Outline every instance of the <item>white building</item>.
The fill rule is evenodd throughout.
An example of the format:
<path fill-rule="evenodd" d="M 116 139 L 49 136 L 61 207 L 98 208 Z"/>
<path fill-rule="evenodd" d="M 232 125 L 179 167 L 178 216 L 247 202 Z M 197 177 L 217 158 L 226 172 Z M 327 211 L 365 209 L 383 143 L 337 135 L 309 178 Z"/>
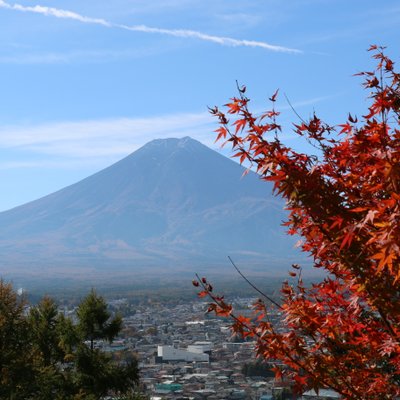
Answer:
<path fill-rule="evenodd" d="M 212 342 L 204 341 L 197 341 L 193 344 L 188 346 L 187 349 L 189 352 L 198 353 L 206 353 L 210 354 L 213 348 L 213 346 Z"/>
<path fill-rule="evenodd" d="M 209 362 L 209 355 L 205 353 L 192 351 L 181 349 L 176 348 L 172 346 L 158 346 L 157 351 L 158 359 L 163 362 L 174 361 L 182 361 L 191 362 L 195 361 L 200 362 Z"/>
<path fill-rule="evenodd" d="M 340 394 L 335 391 L 331 389 L 319 389 L 318 394 L 313 390 L 308 391 L 304 393 L 303 394 L 301 398 L 303 400 L 324 400 L 339 399 L 341 398 Z"/>

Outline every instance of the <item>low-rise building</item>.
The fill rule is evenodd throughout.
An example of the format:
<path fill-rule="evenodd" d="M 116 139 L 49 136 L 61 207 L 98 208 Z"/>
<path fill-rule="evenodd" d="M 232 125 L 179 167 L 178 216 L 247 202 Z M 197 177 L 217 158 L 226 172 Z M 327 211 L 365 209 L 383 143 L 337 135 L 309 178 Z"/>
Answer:
<path fill-rule="evenodd" d="M 301 400 L 328 400 L 341 399 L 341 395 L 335 391 L 331 389 L 319 389 L 318 393 L 314 390 L 310 390 L 306 392 L 301 396 Z"/>
<path fill-rule="evenodd" d="M 173 346 L 157 346 L 157 357 L 156 361 L 159 362 L 185 361 L 186 362 L 209 362 L 209 354 L 191 351 L 177 348 Z"/>

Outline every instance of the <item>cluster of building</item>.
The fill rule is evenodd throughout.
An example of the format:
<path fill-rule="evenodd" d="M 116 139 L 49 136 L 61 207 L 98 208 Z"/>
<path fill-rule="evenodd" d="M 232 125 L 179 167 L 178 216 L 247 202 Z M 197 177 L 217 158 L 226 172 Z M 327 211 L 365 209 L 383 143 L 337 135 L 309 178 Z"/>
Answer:
<path fill-rule="evenodd" d="M 174 400 L 199 399 L 215 400 L 220 399 L 246 399 L 263 400 L 294 399 L 290 384 L 276 383 L 273 377 L 245 376 L 243 367 L 247 363 L 255 363 L 254 343 L 232 335 L 230 320 L 219 318 L 204 312 L 207 308 L 206 303 L 195 301 L 172 305 L 155 303 L 137 306 L 133 313 L 125 312 L 124 323 L 125 327 L 122 339 L 110 345 L 103 344 L 108 351 L 123 351 L 138 358 L 141 374 L 142 390 L 153 400 L 165 399 Z M 326 391 L 318 393 L 312 392 L 304 393 L 302 399 L 340 399 L 336 392 Z M 236 305 L 241 308 L 240 314 L 248 314 L 254 299 L 235 299 Z M 272 317 L 279 321 L 279 314 Z"/>

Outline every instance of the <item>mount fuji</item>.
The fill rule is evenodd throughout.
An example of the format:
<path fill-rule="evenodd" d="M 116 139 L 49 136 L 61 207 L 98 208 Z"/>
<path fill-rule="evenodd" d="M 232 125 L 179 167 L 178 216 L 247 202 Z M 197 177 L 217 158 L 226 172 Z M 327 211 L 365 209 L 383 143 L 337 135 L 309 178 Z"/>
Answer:
<path fill-rule="evenodd" d="M 37 200 L 0 213 L 0 263 L 2 271 L 40 274 L 40 271 L 60 271 L 64 273 L 88 270 L 93 271 L 119 271 L 170 273 L 199 267 L 217 269 L 229 265 L 228 256 L 255 269 L 262 268 L 272 274 L 288 270 L 290 264 L 301 255 L 293 246 L 293 238 L 287 237 L 281 224 L 286 217 L 282 200 L 273 196 L 270 183 L 263 181 L 252 171 L 243 177 L 244 167 L 190 138 L 154 140 L 115 164 L 77 183 Z"/>

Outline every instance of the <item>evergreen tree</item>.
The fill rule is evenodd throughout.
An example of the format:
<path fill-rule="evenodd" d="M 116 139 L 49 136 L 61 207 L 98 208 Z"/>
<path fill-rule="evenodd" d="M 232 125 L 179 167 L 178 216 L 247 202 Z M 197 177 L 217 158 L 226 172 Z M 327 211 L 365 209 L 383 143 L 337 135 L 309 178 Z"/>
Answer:
<path fill-rule="evenodd" d="M 77 347 L 75 355 L 75 379 L 78 385 L 85 393 L 96 396 L 96 398 L 100 397 L 111 391 L 115 393 L 124 393 L 135 385 L 138 381 L 138 371 L 136 359 L 123 366 L 114 364 L 110 356 L 99 350 L 94 348 L 94 340 L 107 340 L 111 343 L 122 329 L 122 319 L 118 314 L 112 318 L 111 314 L 107 309 L 107 305 L 103 297 L 97 295 L 93 288 L 88 295 L 81 303 L 78 308 L 77 313 L 78 319 L 77 330 L 80 337 L 80 343 Z M 86 346 L 85 341 L 90 341 L 90 347 Z"/>
<path fill-rule="evenodd" d="M 35 372 L 35 380 L 32 386 L 32 399 L 39 400 L 56 399 L 54 398 L 66 399 L 69 390 L 71 386 L 66 367 L 60 368 L 65 359 L 65 353 L 61 345 L 60 331 L 58 327 L 61 315 L 58 311 L 54 300 L 48 297 L 44 297 L 37 306 L 31 308 L 28 318 L 30 334 L 34 357 L 33 360 L 33 365 Z"/>
<path fill-rule="evenodd" d="M 27 398 L 27 394 L 30 386 L 33 380 L 32 353 L 29 338 L 29 328 L 24 314 L 25 302 L 13 289 L 10 283 L 6 283 L 0 279 L 0 398 L 15 399 Z"/>
<path fill-rule="evenodd" d="M 38 305 L 30 310 L 29 319 L 29 323 L 34 343 L 35 349 L 37 352 L 37 357 L 39 357 L 44 366 L 49 366 L 60 360 L 61 355 L 61 351 L 58 346 L 58 333 L 57 331 L 58 313 L 57 307 L 54 301 L 48 297 L 44 297 Z"/>
<path fill-rule="evenodd" d="M 129 399 L 134 397 L 139 374 L 136 359 L 123 364 L 115 362 L 110 355 L 94 347 L 94 340 L 106 339 L 111 342 L 119 333 L 122 323 L 121 317 L 117 316 L 112 319 L 105 301 L 92 290 L 78 308 L 78 323 L 74 324 L 71 319 L 58 312 L 55 302 L 51 299 L 46 297 L 26 314 L 26 302 L 16 294 L 11 285 L 0 280 L 0 399 L 31 400 L 98 400 L 109 394 Z M 86 342 L 90 341 L 89 347 Z"/>
<path fill-rule="evenodd" d="M 81 303 L 78 308 L 77 315 L 79 320 L 78 325 L 79 330 L 84 339 L 90 341 L 90 348 L 93 352 L 94 346 L 94 341 L 97 340 L 105 339 L 111 342 L 117 335 L 121 329 L 122 325 L 122 318 L 118 315 L 110 320 L 111 316 L 110 312 L 107 309 L 107 305 L 105 301 L 102 297 L 97 295 L 94 289 L 92 289 L 88 296 Z"/>

